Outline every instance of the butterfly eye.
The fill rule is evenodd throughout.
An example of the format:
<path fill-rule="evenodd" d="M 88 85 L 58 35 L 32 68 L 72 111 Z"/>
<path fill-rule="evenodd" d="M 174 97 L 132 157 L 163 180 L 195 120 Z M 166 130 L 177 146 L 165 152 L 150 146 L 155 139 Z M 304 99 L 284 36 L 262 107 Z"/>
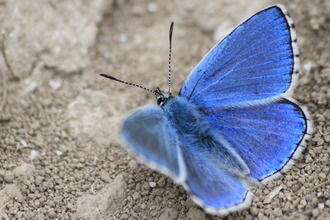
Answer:
<path fill-rule="evenodd" d="M 162 96 L 157 99 L 157 103 L 159 106 L 163 104 L 165 100 L 165 97 Z"/>

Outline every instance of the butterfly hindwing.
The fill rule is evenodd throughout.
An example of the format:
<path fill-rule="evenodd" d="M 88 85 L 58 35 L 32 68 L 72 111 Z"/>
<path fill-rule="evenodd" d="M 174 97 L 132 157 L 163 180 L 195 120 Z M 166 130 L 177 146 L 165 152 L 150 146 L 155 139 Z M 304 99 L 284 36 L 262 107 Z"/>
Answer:
<path fill-rule="evenodd" d="M 226 155 L 222 154 L 215 155 L 204 149 L 210 147 L 215 147 L 195 140 L 195 144 L 181 146 L 184 158 L 187 165 L 187 178 L 186 182 L 187 188 L 190 192 L 194 201 L 208 212 L 214 214 L 227 214 L 235 210 L 239 210 L 246 207 L 250 204 L 252 195 L 247 188 L 248 182 L 246 179 L 239 177 L 228 171 L 221 166 L 221 159 Z M 192 146 L 194 150 L 191 150 Z"/>
<path fill-rule="evenodd" d="M 307 118 L 304 112 L 298 105 L 291 101 L 285 99 L 281 99 L 273 103 L 267 103 L 259 105 L 245 106 L 207 113 L 206 116 L 215 129 L 217 129 L 218 133 L 227 138 L 226 139 L 245 162 L 249 168 L 251 177 L 261 181 L 268 178 L 286 168 L 287 165 L 291 166 L 290 162 L 296 152 L 301 152 L 301 144 L 307 132 Z"/>

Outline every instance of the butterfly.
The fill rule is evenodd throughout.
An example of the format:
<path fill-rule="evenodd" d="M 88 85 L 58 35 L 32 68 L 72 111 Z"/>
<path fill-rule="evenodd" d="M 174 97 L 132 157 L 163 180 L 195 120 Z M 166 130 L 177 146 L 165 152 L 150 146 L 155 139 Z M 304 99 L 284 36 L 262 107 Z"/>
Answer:
<path fill-rule="evenodd" d="M 208 213 L 218 215 L 224 215 L 249 207 L 253 195 L 249 189 L 251 185 L 265 183 L 278 177 L 290 168 L 303 149 L 305 141 L 311 131 L 311 127 L 307 109 L 302 108 L 291 96 L 299 71 L 299 55 L 293 22 L 284 6 L 274 5 L 257 13 L 237 27 L 208 53 L 192 71 L 177 96 L 159 89 L 152 91 L 156 96 L 158 105 L 148 105 L 134 112 L 124 121 L 119 134 L 127 148 L 142 162 L 151 168 L 171 177 L 175 182 L 183 186 L 190 194 L 193 201 Z M 100 74 L 105 77 L 122 82 L 111 76 Z"/>

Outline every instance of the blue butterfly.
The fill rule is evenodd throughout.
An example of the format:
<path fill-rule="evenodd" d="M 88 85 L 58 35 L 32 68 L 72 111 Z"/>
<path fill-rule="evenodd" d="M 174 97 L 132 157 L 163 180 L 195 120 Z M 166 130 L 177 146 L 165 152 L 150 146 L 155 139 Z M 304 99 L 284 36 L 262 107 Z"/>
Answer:
<path fill-rule="evenodd" d="M 290 98 L 299 72 L 299 56 L 294 25 L 284 6 L 275 5 L 258 12 L 236 28 L 210 51 L 192 71 L 177 96 L 159 89 L 152 91 L 156 96 L 158 105 L 145 106 L 131 114 L 122 125 L 120 135 L 126 146 L 141 161 L 150 167 L 167 175 L 190 192 L 192 200 L 210 214 L 224 215 L 248 207 L 253 196 L 249 189 L 249 185 L 264 183 L 277 177 L 283 172 L 288 170 L 304 148 L 303 144 L 311 129 L 308 112 L 298 105 L 296 101 Z M 111 76 L 100 74 L 111 79 L 119 81 Z"/>

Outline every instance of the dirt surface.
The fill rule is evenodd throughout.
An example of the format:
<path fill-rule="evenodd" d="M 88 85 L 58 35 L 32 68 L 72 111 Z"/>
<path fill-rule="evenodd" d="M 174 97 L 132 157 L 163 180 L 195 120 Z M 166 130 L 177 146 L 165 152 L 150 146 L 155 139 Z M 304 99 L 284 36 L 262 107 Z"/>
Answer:
<path fill-rule="evenodd" d="M 153 95 L 140 89 L 109 81 L 97 75 L 102 72 L 151 88 L 167 88 L 168 56 L 168 29 L 171 21 L 175 22 L 173 41 L 172 74 L 172 92 L 176 94 L 191 70 L 216 42 L 238 24 L 260 9 L 279 2 L 269 1 L 196 1 L 100 0 L 75 0 L 71 1 L 41 0 L 12 1 L 0 0 L 1 43 L 0 72 L 0 219 L 205 219 L 330 219 L 330 181 L 329 167 L 330 119 L 330 2 L 326 0 L 310 1 L 306 0 L 280 1 L 289 11 L 296 25 L 302 69 L 294 97 L 301 103 L 308 107 L 314 127 L 314 132 L 299 160 L 283 177 L 254 190 L 255 195 L 250 208 L 224 217 L 207 215 L 193 203 L 183 188 L 173 183 L 171 179 L 149 169 L 132 158 L 117 141 L 118 125 L 128 113 L 138 107 L 155 102 Z"/>

